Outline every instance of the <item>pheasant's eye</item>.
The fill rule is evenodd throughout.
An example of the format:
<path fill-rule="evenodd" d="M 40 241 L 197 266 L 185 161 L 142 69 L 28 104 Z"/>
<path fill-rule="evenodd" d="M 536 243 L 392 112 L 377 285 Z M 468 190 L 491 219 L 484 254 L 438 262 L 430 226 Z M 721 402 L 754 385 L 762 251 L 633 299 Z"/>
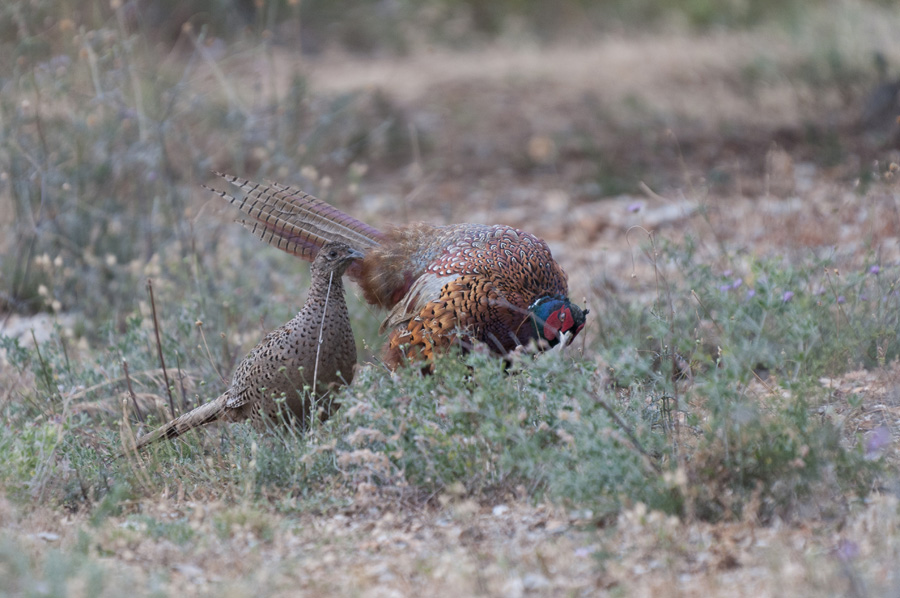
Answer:
<path fill-rule="evenodd" d="M 332 258 L 336 258 L 337 256 L 337 251 L 335 250 L 331 250 L 329 253 L 329 257 Z"/>

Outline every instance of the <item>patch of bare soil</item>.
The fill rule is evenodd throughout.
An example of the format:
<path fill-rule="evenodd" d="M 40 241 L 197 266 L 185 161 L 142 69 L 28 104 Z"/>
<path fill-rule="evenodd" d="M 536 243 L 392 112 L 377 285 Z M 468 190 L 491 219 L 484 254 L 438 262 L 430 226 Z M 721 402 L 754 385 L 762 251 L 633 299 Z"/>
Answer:
<path fill-rule="evenodd" d="M 683 522 L 636 505 L 604 529 L 591 526 L 583 513 L 567 513 L 560 509 L 514 501 L 487 506 L 450 497 L 437 509 L 401 508 L 391 499 L 362 491 L 351 510 L 323 515 L 280 515 L 221 505 L 212 497 L 177 501 L 162 496 L 156 505 L 144 504 L 143 513 L 154 520 L 188 526 L 194 535 L 184 543 L 149 533 L 148 526 L 133 519 L 110 518 L 98 530 L 88 553 L 100 560 L 113 584 L 151 586 L 154 578 L 166 577 L 162 586 L 177 595 L 207 595 L 227 589 L 227 596 L 561 596 L 623 595 L 634 596 L 781 596 L 866 595 L 862 579 L 875 580 L 874 595 L 894 592 L 900 583 L 895 565 L 900 556 L 898 500 L 892 493 L 877 494 L 838 525 L 813 519 L 801 523 L 760 526 L 753 521 L 714 524 Z M 52 547 L 73 548 L 78 541 L 78 529 L 87 524 L 83 518 L 38 511 L 13 524 L 25 553 L 39 556 Z M 8 503 L 2 504 L 5 519 L 17 519 Z M 222 521 L 236 521 L 223 533 Z"/>

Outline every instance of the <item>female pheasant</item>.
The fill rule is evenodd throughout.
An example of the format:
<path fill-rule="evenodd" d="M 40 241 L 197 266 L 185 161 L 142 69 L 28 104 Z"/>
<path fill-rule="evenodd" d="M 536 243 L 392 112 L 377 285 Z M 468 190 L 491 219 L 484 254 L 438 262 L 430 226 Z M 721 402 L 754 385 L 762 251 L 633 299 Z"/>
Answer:
<path fill-rule="evenodd" d="M 407 361 L 429 360 L 456 342 L 466 349 L 475 341 L 486 344 L 492 351 L 502 355 L 533 340 L 546 347 L 568 338 L 568 342 L 584 328 L 586 311 L 568 300 L 567 276 L 553 258 L 546 242 L 530 234 L 506 225 L 461 224 L 446 226 L 434 226 L 422 223 L 398 227 L 382 232 L 299 190 L 274 183 L 266 186 L 225 174 L 216 173 L 245 192 L 241 200 L 215 189 L 210 189 L 254 219 L 240 222 L 265 242 L 309 261 L 324 243 L 338 239 L 366 256 L 350 265 L 347 274 L 361 286 L 367 302 L 389 310 L 380 332 L 390 331 L 384 354 L 385 363 L 392 369 Z"/>
<path fill-rule="evenodd" d="M 294 421 L 304 427 L 308 424 L 314 400 L 323 409 L 319 417 L 324 420 L 338 407 L 327 397 L 335 388 L 352 381 L 356 362 L 356 347 L 345 302 L 342 275 L 352 262 L 362 257 L 362 253 L 340 242 L 330 242 L 315 252 L 311 268 L 311 285 L 305 305 L 294 318 L 268 334 L 237 366 L 230 387 L 216 399 L 200 406 L 139 438 L 136 443 L 135 451 L 160 439 L 173 439 L 194 428 L 216 421 L 238 422 L 248 420 L 257 430 L 281 421 Z"/>

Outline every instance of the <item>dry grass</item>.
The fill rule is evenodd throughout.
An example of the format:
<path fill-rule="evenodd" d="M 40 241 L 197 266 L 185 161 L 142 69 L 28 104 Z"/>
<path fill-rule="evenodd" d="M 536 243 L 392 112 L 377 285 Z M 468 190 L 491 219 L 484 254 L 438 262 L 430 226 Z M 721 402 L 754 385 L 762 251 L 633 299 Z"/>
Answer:
<path fill-rule="evenodd" d="M 217 502 L 213 495 L 190 498 L 165 496 L 142 506 L 143 517 L 112 517 L 90 531 L 90 546 L 77 549 L 87 518 L 39 510 L 23 515 L 8 503 L 3 503 L 3 525 L 16 531 L 16 549 L 39 562 L 52 550 L 84 551 L 106 571 L 113 589 L 160 587 L 181 595 L 209 595 L 225 591 L 227 596 L 360 596 L 464 595 L 507 596 L 612 595 L 755 596 L 891 595 L 899 584 L 895 564 L 900 556 L 898 503 L 895 495 L 878 495 L 839 523 L 810 520 L 800 524 L 760 526 L 752 520 L 718 524 L 682 522 L 639 505 L 624 512 L 609 528 L 596 529 L 577 516 L 550 506 L 533 506 L 517 501 L 486 506 L 448 496 L 439 509 L 398 508 L 391 499 L 360 490 L 351 509 L 324 514 L 297 513 L 286 515 Z M 190 531 L 156 537 L 145 521 Z M 71 595 L 85 595 L 74 581 Z M 191 534 L 187 542 L 177 542 L 177 534 Z M 223 533 L 222 521 L 232 522 Z"/>

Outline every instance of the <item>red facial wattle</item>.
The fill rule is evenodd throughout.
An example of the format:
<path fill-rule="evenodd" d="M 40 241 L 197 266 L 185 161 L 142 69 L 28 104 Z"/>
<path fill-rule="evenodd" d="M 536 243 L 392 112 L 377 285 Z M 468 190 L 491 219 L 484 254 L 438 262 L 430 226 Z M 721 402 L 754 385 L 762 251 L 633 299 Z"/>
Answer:
<path fill-rule="evenodd" d="M 560 334 L 565 332 L 571 328 L 574 324 L 574 320 L 571 315 L 570 311 L 568 307 L 563 307 L 549 315 L 545 320 L 543 334 L 544 338 L 551 341 L 557 340 Z"/>

